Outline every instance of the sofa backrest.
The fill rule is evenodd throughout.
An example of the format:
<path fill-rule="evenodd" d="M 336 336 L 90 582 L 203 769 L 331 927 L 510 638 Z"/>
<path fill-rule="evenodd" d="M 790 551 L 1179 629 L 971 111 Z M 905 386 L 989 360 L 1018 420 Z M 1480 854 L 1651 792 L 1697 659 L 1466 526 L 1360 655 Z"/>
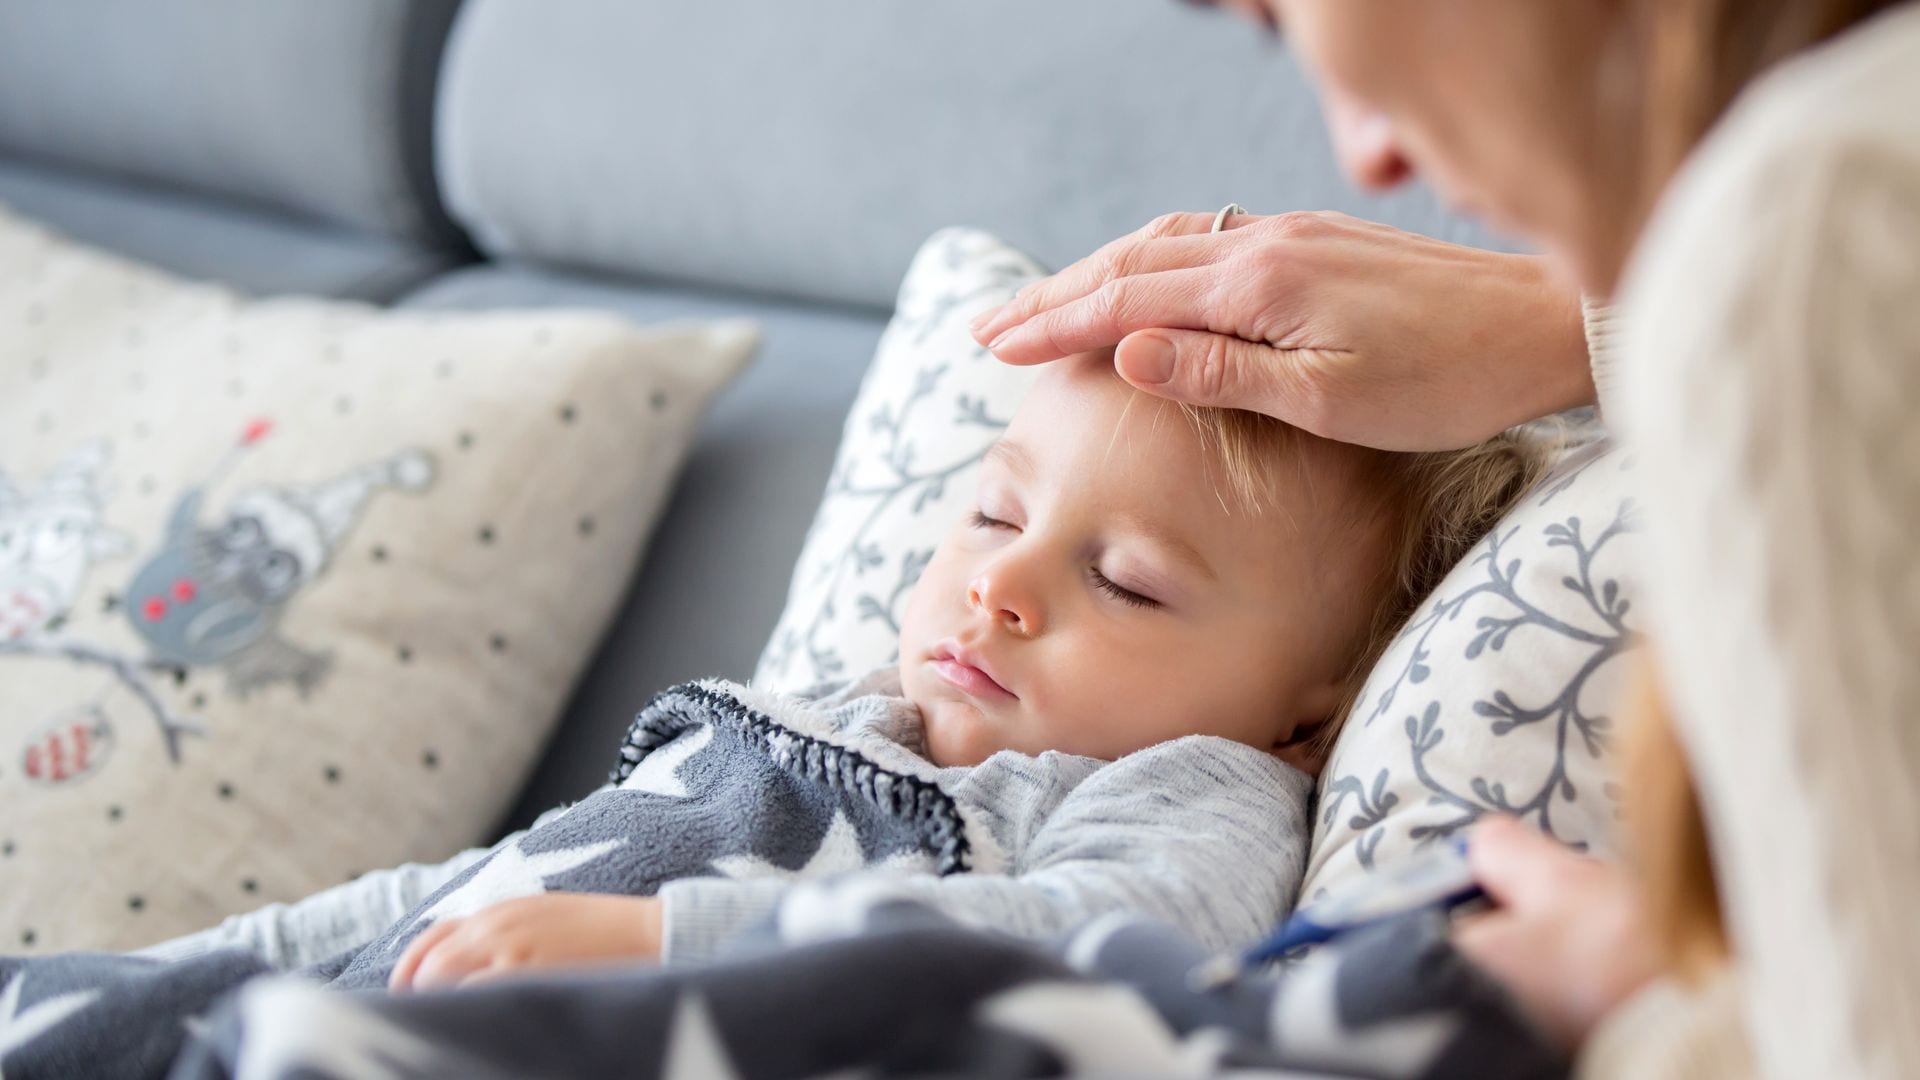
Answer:
<path fill-rule="evenodd" d="M 331 0 L 263 3 L 258 0 L 8 0 L 0 6 L 0 153 L 236 198 L 322 220 L 425 242 L 450 242 L 458 236 L 441 209 L 432 175 L 431 125 L 438 61 L 458 0 Z"/>
<path fill-rule="evenodd" d="M 1312 94 L 1284 48 L 1241 21 L 1167 0 L 576 0 L 563 4 L 468 0 L 456 23 L 445 62 L 437 136 L 445 200 L 488 254 L 842 302 L 886 307 L 917 244 L 944 224 L 989 228 L 1057 267 L 1170 209 L 1211 210 L 1235 199 L 1258 211 L 1339 208 L 1454 240 L 1487 242 L 1418 189 L 1381 200 L 1356 195 L 1337 174 Z"/>

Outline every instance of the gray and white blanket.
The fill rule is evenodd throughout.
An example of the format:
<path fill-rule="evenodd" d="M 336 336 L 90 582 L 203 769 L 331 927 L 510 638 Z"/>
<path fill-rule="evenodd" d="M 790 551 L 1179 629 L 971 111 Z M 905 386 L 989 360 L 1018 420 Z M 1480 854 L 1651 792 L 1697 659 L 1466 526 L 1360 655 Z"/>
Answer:
<path fill-rule="evenodd" d="M 1199 994 L 1185 980 L 1203 952 L 1166 927 L 1110 915 L 1046 946 L 964 928 L 925 905 L 906 878 L 865 874 L 786 889 L 761 933 L 741 938 L 719 963 L 681 969 L 634 968 L 552 976 L 467 990 L 392 996 L 381 988 L 408 941 L 434 921 L 547 889 L 645 895 L 732 858 L 776 877 L 820 869 L 827 836 L 840 835 L 854 865 L 891 864 L 953 875 L 970 869 L 975 847 L 995 845 L 938 783 L 883 764 L 847 744 L 778 721 L 717 684 L 689 684 L 659 695 L 633 724 L 612 784 L 462 871 L 372 942 L 291 976 L 273 974 L 255 953 L 228 949 L 173 962 L 93 954 L 0 958 L 0 1076 L 213 1076 L 806 1075 L 835 1070 L 1042 1075 L 1087 1071 L 1201 1075 L 1231 1066 L 1314 1067 L 1360 1076 L 1549 1075 L 1558 1065 L 1495 990 L 1453 955 L 1435 926 L 1410 924 L 1395 937 L 1360 942 L 1282 977 Z M 1514 1069 L 1485 1066 L 1512 1053 Z"/>

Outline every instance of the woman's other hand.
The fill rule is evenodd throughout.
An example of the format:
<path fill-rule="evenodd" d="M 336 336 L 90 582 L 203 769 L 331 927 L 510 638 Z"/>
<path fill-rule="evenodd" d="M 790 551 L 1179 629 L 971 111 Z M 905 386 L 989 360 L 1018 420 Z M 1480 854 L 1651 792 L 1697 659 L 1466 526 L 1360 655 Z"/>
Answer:
<path fill-rule="evenodd" d="M 1397 450 L 1456 448 L 1473 444 L 1508 427 L 1595 399 L 1578 295 L 1553 275 L 1544 259 L 1459 246 L 1334 213 L 1291 213 L 1272 216 L 1236 215 L 1222 233 L 1210 233 L 1213 214 L 1169 214 L 1054 275 L 1026 287 L 1008 304 L 979 316 L 973 334 L 1005 362 L 1029 365 L 1118 344 L 1116 367 L 1141 390 L 1194 403 L 1261 411 L 1328 438 Z"/>
<path fill-rule="evenodd" d="M 538 968 L 569 968 L 608 963 L 657 961 L 660 953 L 661 913 L 658 898 L 575 893 L 550 893 L 500 902 L 469 916 L 444 919 L 431 925 L 411 942 L 390 975 L 389 988 L 396 991 L 454 987 Z"/>
<path fill-rule="evenodd" d="M 1479 881 L 1499 907 L 1460 922 L 1453 932 L 1455 946 L 1503 983 L 1528 1015 L 1562 1048 L 1575 1048 L 1602 1017 L 1661 972 L 1654 944 L 1641 920 L 1638 891 L 1627 871 L 1617 864 L 1582 855 L 1509 817 L 1493 817 L 1476 824 L 1469 835 L 1469 861 Z"/>

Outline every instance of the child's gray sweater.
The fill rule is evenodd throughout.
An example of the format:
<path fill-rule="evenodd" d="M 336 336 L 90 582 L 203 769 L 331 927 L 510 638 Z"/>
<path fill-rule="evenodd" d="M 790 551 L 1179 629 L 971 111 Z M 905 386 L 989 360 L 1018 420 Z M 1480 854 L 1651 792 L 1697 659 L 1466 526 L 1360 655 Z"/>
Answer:
<path fill-rule="evenodd" d="M 1044 937 L 1111 911 L 1137 912 L 1180 926 L 1206 947 L 1223 950 L 1251 944 L 1296 901 L 1309 833 L 1310 778 L 1268 754 L 1225 739 L 1198 735 L 1170 741 L 1109 762 L 1053 752 L 1032 756 L 1003 751 L 977 766 L 940 768 L 923 759 L 922 715 L 902 694 L 896 669 L 889 666 L 852 682 L 785 697 L 721 683 L 738 699 L 786 722 L 826 734 L 885 768 L 929 781 L 951 796 L 977 834 L 971 872 L 937 876 L 927 860 L 863 859 L 853 845 L 854 874 L 871 876 L 892 892 L 922 900 L 966 923 L 1029 937 Z M 273 904 L 144 952 L 176 959 L 221 947 L 246 947 L 283 970 L 307 966 L 368 943 L 469 867 L 528 835 L 523 831 L 488 849 L 471 849 L 437 865 L 410 864 L 372 873 L 291 904 Z M 774 914 L 785 894 L 809 872 L 714 859 L 713 875 L 673 880 L 661 888 L 665 962 L 703 961 L 736 932 Z M 645 774 L 647 783 L 673 785 L 674 756 L 663 753 Z M 844 878 L 849 868 L 822 853 L 820 868 Z M 559 819 L 567 807 L 542 814 L 534 829 Z"/>

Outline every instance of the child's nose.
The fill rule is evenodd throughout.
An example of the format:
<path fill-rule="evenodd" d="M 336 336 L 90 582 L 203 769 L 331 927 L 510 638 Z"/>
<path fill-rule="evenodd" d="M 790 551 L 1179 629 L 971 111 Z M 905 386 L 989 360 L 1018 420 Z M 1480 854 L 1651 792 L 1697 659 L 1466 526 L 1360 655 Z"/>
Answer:
<path fill-rule="evenodd" d="M 1032 637 L 1040 633 L 1039 605 L 1029 592 L 1021 587 L 1012 575 L 1004 571 L 992 571 L 976 576 L 969 584 L 967 598 L 970 607 L 986 614 L 1004 629 L 1023 637 Z"/>

